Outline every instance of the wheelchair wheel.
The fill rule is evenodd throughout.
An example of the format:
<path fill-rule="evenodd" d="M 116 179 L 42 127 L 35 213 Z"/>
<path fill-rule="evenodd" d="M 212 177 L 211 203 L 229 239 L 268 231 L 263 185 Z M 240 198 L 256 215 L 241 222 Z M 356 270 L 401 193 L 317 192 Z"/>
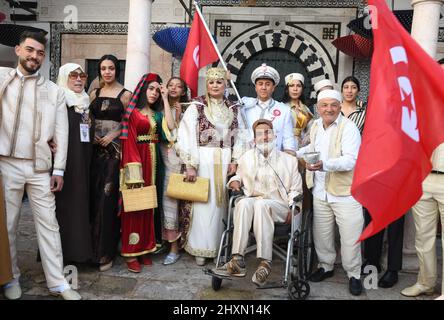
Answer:
<path fill-rule="evenodd" d="M 221 287 L 222 281 L 223 280 L 217 277 L 212 277 L 212 287 L 214 291 L 218 291 Z"/>
<path fill-rule="evenodd" d="M 314 267 L 315 261 L 315 251 L 313 239 L 313 229 L 312 231 L 313 215 L 311 210 L 303 214 L 301 228 L 302 231 L 299 236 L 298 257 L 298 265 L 299 277 L 302 279 L 306 279 L 312 272 Z"/>
<path fill-rule="evenodd" d="M 310 287 L 307 281 L 297 279 L 293 282 L 289 283 L 288 289 L 288 293 L 289 295 L 292 300 L 305 300 L 308 296 L 310 292 Z"/>

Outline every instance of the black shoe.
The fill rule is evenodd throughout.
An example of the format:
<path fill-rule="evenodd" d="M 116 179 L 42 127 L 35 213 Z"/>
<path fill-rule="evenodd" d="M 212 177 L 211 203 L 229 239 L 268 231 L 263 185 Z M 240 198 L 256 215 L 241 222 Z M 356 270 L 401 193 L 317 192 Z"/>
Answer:
<path fill-rule="evenodd" d="M 166 242 L 162 242 L 160 243 L 156 243 L 156 250 L 153 252 L 152 253 L 157 255 L 158 254 L 165 253 L 167 251 L 167 247 L 165 243 Z"/>
<path fill-rule="evenodd" d="M 324 268 L 320 268 L 310 275 L 309 280 L 313 282 L 318 282 L 322 281 L 327 278 L 331 277 L 334 275 L 334 271 L 333 270 L 329 271 L 326 272 Z"/>
<path fill-rule="evenodd" d="M 372 266 L 370 265 L 376 266 L 376 267 L 379 274 L 382 270 L 380 264 L 375 264 L 371 262 L 368 260 L 367 260 L 362 264 L 361 269 L 361 275 L 368 275 L 371 273 L 364 271 L 366 266 Z"/>
<path fill-rule="evenodd" d="M 378 282 L 378 286 L 382 288 L 390 288 L 394 286 L 398 281 L 398 273 L 397 271 L 393 271 L 387 270 L 385 273 Z"/>
<path fill-rule="evenodd" d="M 349 280 L 349 290 L 352 295 L 359 296 L 362 292 L 362 284 L 360 279 L 357 279 L 353 277 L 352 276 Z"/>

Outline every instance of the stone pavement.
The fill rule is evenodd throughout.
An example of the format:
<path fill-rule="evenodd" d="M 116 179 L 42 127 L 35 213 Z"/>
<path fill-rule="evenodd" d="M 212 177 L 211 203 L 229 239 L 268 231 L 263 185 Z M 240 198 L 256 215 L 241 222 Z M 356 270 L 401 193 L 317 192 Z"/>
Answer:
<path fill-rule="evenodd" d="M 136 274 L 127 271 L 124 261 L 121 257 L 117 258 L 112 269 L 102 273 L 95 267 L 83 265 L 78 267 L 79 280 L 78 289 L 83 298 L 87 300 L 131 300 L 135 299 L 180 300 L 223 300 L 227 299 L 244 300 L 282 300 L 289 299 L 286 288 L 259 290 L 251 281 L 252 275 L 257 266 L 257 261 L 254 254 L 249 254 L 246 259 L 248 272 L 246 277 L 234 280 L 223 280 L 221 289 L 215 293 L 211 286 L 211 278 L 203 273 L 202 268 L 196 265 L 193 257 L 183 253 L 180 260 L 175 264 L 166 267 L 161 264 L 165 254 L 153 257 L 153 266 L 144 267 L 142 273 Z M 348 290 L 348 280 L 341 266 L 337 264 L 334 276 L 320 283 L 310 283 L 311 290 L 308 300 L 415 300 L 401 295 L 400 291 L 404 288 L 415 283 L 417 270 L 414 270 L 417 258 L 413 256 L 404 256 L 404 262 L 405 270 L 399 274 L 399 283 L 390 289 L 365 289 L 361 296 L 357 297 L 351 295 Z M 25 202 L 22 211 L 18 235 L 18 250 L 19 264 L 22 273 L 21 280 L 24 300 L 30 300 L 43 299 L 47 300 L 58 299 L 49 296 L 45 281 L 41 264 L 36 261 L 37 243 L 33 220 L 28 204 Z M 277 259 L 273 263 L 271 281 L 277 281 L 281 278 L 284 266 L 283 262 Z M 417 297 L 421 300 L 430 300 L 436 298 L 438 294 L 427 297 Z M 441 277 L 436 287 L 436 292 L 440 291 Z M 441 270 L 442 259 L 440 258 L 438 270 Z M 0 293 L 0 300 L 5 298 Z M 441 252 L 440 245 L 437 251 Z M 210 267 L 215 265 L 211 262 Z"/>

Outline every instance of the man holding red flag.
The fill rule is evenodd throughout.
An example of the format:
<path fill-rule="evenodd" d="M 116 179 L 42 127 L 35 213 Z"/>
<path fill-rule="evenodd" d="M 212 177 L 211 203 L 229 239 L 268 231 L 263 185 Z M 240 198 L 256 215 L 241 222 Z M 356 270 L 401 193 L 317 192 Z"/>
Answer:
<path fill-rule="evenodd" d="M 424 294 L 432 294 L 437 280 L 437 263 L 436 248 L 437 226 L 440 215 L 441 219 L 441 227 L 444 223 L 444 144 L 442 144 L 432 153 L 432 170 L 423 183 L 423 193 L 420 200 L 415 205 L 412 210 L 415 223 L 416 234 L 415 235 L 415 245 L 419 261 L 419 272 L 417 282 L 412 286 L 404 289 L 401 293 L 406 296 L 415 297 Z M 444 58 L 438 61 L 444 70 Z M 444 278 L 442 284 L 441 294 L 444 294 Z M 444 271 L 444 262 L 443 264 L 443 273 Z M 442 238 L 443 243 L 444 245 L 444 238 Z"/>
<path fill-rule="evenodd" d="M 180 73 L 180 77 L 186 82 L 190 89 L 192 98 L 197 96 L 198 84 L 198 76 L 199 70 L 207 65 L 216 61 L 220 58 L 215 47 L 215 44 L 209 31 L 204 19 L 201 14 L 200 10 L 196 5 L 196 13 L 192 24 L 185 51 L 182 59 Z"/>
<path fill-rule="evenodd" d="M 369 210 L 372 221 L 362 234 L 360 240 L 368 238 L 399 218 L 418 201 L 422 193 L 421 183 L 431 170 L 430 156 L 435 148 L 444 141 L 444 132 L 442 128 L 444 92 L 442 85 L 444 73 L 435 62 L 411 37 L 403 28 L 387 7 L 383 0 L 369 0 L 369 4 L 373 6 L 371 14 L 374 39 L 374 51 L 371 66 L 370 96 L 362 142 L 355 170 L 352 188 L 352 195 Z"/>

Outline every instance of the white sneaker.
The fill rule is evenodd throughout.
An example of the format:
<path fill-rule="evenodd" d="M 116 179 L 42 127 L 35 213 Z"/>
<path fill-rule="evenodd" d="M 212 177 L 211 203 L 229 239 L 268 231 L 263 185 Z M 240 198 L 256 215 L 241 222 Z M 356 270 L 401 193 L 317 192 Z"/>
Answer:
<path fill-rule="evenodd" d="M 206 258 L 204 257 L 202 257 L 196 256 L 195 259 L 197 265 L 200 266 L 204 266 L 206 262 Z"/>
<path fill-rule="evenodd" d="M 100 264 L 99 269 L 100 272 L 104 272 L 110 270 L 113 266 L 113 261 L 111 260 L 110 262 L 106 263 Z"/>
<path fill-rule="evenodd" d="M 215 274 L 223 276 L 227 276 L 244 277 L 246 276 L 246 268 L 245 266 L 241 266 L 238 259 L 234 258 L 232 258 L 232 259 L 220 267 L 212 269 Z"/>
<path fill-rule="evenodd" d="M 271 272 L 271 264 L 264 260 L 262 260 L 259 265 L 255 273 L 253 274 L 252 281 L 254 283 L 258 286 L 263 286 L 266 282 L 267 279 Z"/>
<path fill-rule="evenodd" d="M 432 295 L 434 292 L 434 288 L 425 286 L 417 283 L 416 282 L 413 286 L 406 288 L 405 289 L 401 291 L 401 294 L 408 297 L 416 297 L 422 295 Z"/>
<path fill-rule="evenodd" d="M 60 292 L 50 291 L 50 294 L 54 296 L 60 296 L 65 300 L 81 300 L 82 298 L 75 290 L 71 289 L 67 289 L 62 292 Z"/>
<path fill-rule="evenodd" d="M 4 296 L 9 300 L 16 300 L 22 297 L 22 291 L 20 285 L 20 284 L 16 283 L 18 284 L 14 284 L 6 288 L 4 288 Z"/>

